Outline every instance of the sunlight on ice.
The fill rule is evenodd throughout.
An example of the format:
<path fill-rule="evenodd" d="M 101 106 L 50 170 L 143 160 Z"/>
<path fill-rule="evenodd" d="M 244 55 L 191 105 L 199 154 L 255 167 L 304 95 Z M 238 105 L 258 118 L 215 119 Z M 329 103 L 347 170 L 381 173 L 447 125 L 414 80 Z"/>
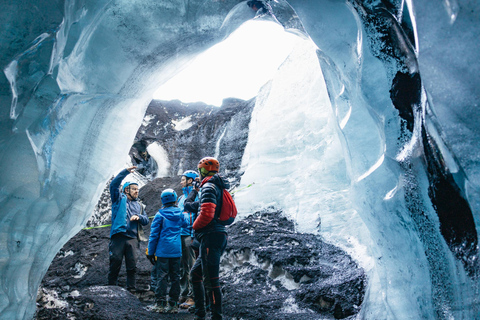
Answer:
<path fill-rule="evenodd" d="M 176 99 L 186 102 L 202 101 L 212 105 L 221 106 L 223 98 L 234 97 L 247 100 L 255 96 L 262 85 L 267 81 L 272 78 L 279 65 L 283 62 L 292 49 L 297 36 L 284 31 L 283 27 L 275 23 L 266 21 L 247 21 L 222 42 L 212 47 L 197 58 L 192 64 L 166 83 L 155 92 L 153 99 L 172 100 Z"/>

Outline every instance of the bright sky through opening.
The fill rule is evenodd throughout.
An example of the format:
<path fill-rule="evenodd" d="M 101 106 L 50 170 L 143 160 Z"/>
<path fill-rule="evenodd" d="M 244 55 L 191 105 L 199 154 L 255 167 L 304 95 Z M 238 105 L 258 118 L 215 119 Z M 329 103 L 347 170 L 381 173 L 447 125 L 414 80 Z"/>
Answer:
<path fill-rule="evenodd" d="M 202 54 L 186 68 L 159 88 L 152 98 L 162 100 L 173 100 L 177 99 L 183 102 L 196 102 L 201 101 L 209 105 L 221 106 L 223 98 L 234 97 L 247 100 L 255 96 L 262 85 L 272 78 L 275 72 L 291 51 L 298 36 L 285 32 L 283 27 L 273 22 L 250 20 L 242 25 L 225 40 L 209 49 Z"/>

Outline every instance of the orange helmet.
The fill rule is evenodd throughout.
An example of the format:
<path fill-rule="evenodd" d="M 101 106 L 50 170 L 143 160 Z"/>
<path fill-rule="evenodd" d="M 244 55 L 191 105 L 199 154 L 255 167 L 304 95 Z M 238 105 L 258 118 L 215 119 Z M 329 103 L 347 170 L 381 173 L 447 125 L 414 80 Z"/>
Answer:
<path fill-rule="evenodd" d="M 220 165 L 217 159 L 216 159 L 212 157 L 205 157 L 199 161 L 198 166 L 197 166 L 200 171 L 217 172 L 219 171 Z M 203 167 L 203 171 L 202 169 Z"/>

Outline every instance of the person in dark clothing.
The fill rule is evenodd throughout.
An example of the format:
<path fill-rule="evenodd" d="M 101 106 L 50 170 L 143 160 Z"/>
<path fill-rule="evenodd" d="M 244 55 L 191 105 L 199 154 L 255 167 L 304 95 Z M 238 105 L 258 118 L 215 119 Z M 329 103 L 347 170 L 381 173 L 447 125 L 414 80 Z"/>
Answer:
<path fill-rule="evenodd" d="M 264 6 L 263 2 L 255 0 L 249 0 L 251 1 L 247 1 L 247 5 L 251 8 L 256 12 L 261 9 L 265 11 L 265 4 Z"/>
<path fill-rule="evenodd" d="M 200 179 L 198 176 L 192 184 L 192 189 L 187 197 L 184 202 L 184 210 L 188 211 L 193 213 L 193 221 L 195 221 L 198 216 L 199 209 L 200 203 L 199 204 Z M 193 249 L 194 253 L 195 260 L 197 260 L 199 256 L 200 245 L 199 241 L 195 235 L 195 231 L 192 227 L 192 239 L 191 248 Z M 210 310 L 210 306 L 209 297 L 208 294 L 205 298 L 206 310 L 208 313 Z M 195 309 L 194 305 L 188 308 L 189 312 L 193 313 Z M 190 269 L 189 271 L 189 278 L 190 276 Z M 203 290 L 206 292 L 206 289 Z"/>
<path fill-rule="evenodd" d="M 177 196 L 176 192 L 172 189 L 165 189 L 161 195 L 162 207 L 155 216 L 152 223 L 148 246 L 146 254 L 148 259 L 154 264 L 157 282 L 155 292 L 156 298 L 156 302 L 152 310 L 161 313 L 178 313 L 178 300 L 180 292 L 180 269 L 182 252 L 181 237 L 182 229 L 188 227 L 188 221 L 184 216 L 182 210 L 176 206 Z M 168 304 L 166 294 L 168 284 L 167 277 L 170 277 L 171 286 L 169 292 L 169 299 Z"/>
<path fill-rule="evenodd" d="M 222 319 L 222 297 L 219 279 L 219 273 L 220 259 L 227 245 L 227 234 L 225 226 L 219 223 L 216 218 L 221 212 L 223 189 L 229 189 L 229 184 L 224 178 L 217 174 L 219 170 L 219 162 L 215 158 L 207 157 L 199 161 L 198 168 L 202 181 L 200 187 L 200 196 L 198 202 L 186 200 L 185 207 L 193 210 L 198 206 L 199 214 L 193 225 L 196 239 L 200 242 L 199 255 L 190 273 L 194 292 L 195 306 L 195 319 L 204 320 L 206 315 L 205 298 L 206 293 L 211 304 L 212 320 L 217 320 Z"/>
<path fill-rule="evenodd" d="M 128 174 L 134 171 L 136 167 L 134 166 L 121 171 L 112 181 L 110 185 L 110 191 L 112 203 L 112 223 L 110 235 L 109 252 L 109 259 L 110 263 L 109 267 L 108 280 L 108 285 L 117 285 L 118 275 L 121 268 L 123 258 L 125 255 L 125 260 L 127 275 L 127 281 L 126 286 L 129 291 L 135 291 L 136 262 L 138 254 L 139 244 L 139 240 L 143 240 L 143 232 L 142 225 L 147 225 L 149 221 L 142 204 L 137 201 L 138 193 L 138 184 L 133 182 L 127 182 L 124 184 L 121 193 L 119 188 L 122 181 Z"/>
<path fill-rule="evenodd" d="M 181 182 L 183 194 L 178 198 L 178 207 L 182 210 L 185 217 L 189 223 L 188 227 L 183 228 L 181 235 L 182 249 L 181 276 L 180 280 L 181 292 L 179 303 L 179 308 L 188 309 L 194 305 L 193 294 L 193 289 L 189 274 L 192 267 L 195 261 L 195 256 L 194 249 L 192 246 L 192 239 L 193 233 L 192 226 L 198 213 L 185 210 L 184 205 L 186 199 L 193 189 L 193 183 L 198 177 L 198 173 L 192 170 L 186 170 L 181 177 Z"/>

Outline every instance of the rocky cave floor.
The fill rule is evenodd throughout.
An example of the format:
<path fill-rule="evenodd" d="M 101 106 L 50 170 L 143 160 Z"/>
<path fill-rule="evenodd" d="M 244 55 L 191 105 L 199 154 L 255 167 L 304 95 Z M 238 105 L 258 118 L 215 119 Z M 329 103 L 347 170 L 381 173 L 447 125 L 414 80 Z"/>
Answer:
<path fill-rule="evenodd" d="M 253 213 L 242 221 L 238 219 L 228 230 L 228 246 L 222 259 L 221 274 L 225 319 L 353 319 L 359 311 L 364 297 L 367 279 L 363 270 L 342 250 L 322 241 L 320 237 L 310 234 L 296 233 L 292 222 L 283 217 L 281 212 Z M 137 292 L 133 294 L 125 290 L 125 270 L 123 264 L 119 279 L 119 286 L 107 286 L 109 227 L 81 231 L 59 251 L 42 281 L 37 300 L 36 319 L 193 319 L 193 315 L 184 310 L 175 315 L 156 314 L 148 310 L 154 301 L 154 295 L 149 289 L 151 265 L 144 254 L 147 243 L 141 242 L 137 268 Z M 148 205 L 157 198 L 144 197 L 150 193 L 144 191 L 142 201 Z M 147 236 L 150 230 L 148 225 L 145 230 Z M 160 180 L 157 185 L 164 185 Z"/>

